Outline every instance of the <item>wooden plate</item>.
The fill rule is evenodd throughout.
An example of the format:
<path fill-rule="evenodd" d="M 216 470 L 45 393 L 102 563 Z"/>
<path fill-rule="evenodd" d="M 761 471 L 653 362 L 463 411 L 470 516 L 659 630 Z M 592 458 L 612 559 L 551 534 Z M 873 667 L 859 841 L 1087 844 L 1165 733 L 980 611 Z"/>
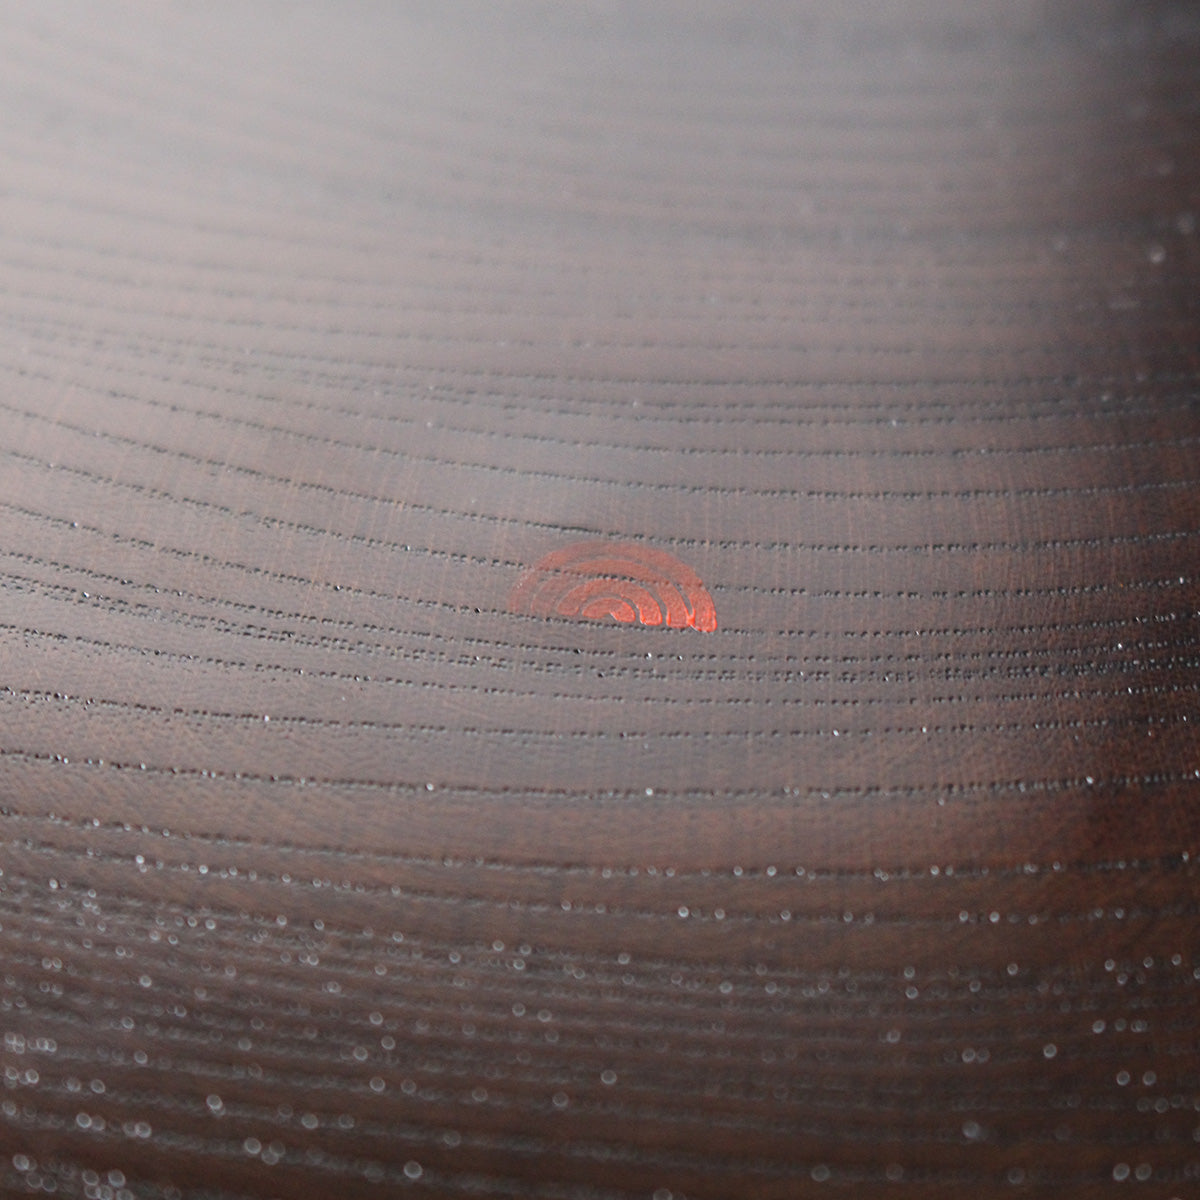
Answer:
<path fill-rule="evenodd" d="M 1200 776 L 1199 22 L 1190 4 L 757 3 L 92 5 L 58 1 L 0 11 L 0 365 L 0 1193 L 158 1200 L 407 1195 L 561 1200 L 988 1197 L 1192 1197 L 1200 1175 L 1197 924 Z"/>

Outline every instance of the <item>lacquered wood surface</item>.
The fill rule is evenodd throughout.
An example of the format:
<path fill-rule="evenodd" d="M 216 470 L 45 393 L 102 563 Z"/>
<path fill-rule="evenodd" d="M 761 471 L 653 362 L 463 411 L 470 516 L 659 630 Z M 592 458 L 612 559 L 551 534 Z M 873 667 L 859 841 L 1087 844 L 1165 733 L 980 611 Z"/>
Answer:
<path fill-rule="evenodd" d="M 325 1196 L 538 1197 L 547 1200 L 1194 1196 L 1200 1186 L 1200 953 L 1197 949 L 1200 629 L 1200 19 L 1190 3 L 550 4 L 3 4 L 0 23 L 0 1194 L 195 1200 Z M 576 601 L 527 602 L 522 573 L 603 538 L 589 561 L 635 561 Z M 644 627 L 630 585 L 679 605 Z M 703 589 L 718 627 L 687 615 Z"/>

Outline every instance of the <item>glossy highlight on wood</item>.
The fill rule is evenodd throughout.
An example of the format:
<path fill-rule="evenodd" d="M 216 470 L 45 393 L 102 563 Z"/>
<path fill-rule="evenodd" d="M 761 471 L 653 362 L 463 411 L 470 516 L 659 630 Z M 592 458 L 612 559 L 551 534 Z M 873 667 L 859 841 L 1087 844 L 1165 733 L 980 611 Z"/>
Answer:
<path fill-rule="evenodd" d="M 547 554 L 520 578 L 509 597 L 509 610 L 518 614 L 574 618 L 713 632 L 718 628 L 714 603 L 698 574 L 676 557 L 662 550 L 629 541 L 591 540 L 579 542 Z"/>

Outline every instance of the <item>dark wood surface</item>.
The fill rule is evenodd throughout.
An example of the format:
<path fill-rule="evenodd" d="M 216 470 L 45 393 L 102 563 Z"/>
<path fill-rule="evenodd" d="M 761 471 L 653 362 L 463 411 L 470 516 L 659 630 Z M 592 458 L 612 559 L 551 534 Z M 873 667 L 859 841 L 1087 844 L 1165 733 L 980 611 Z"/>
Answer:
<path fill-rule="evenodd" d="M 1192 3 L 762 3 L 91 5 L 55 2 L 0 8 L 0 1194 L 176 1200 L 395 1195 L 589 1200 L 844 1197 L 1192 1197 L 1200 1194 L 1200 949 L 1197 945 L 1200 676 L 1200 17 Z M 523 570 L 589 538 L 672 556 L 712 594 L 716 631 L 538 614 L 512 594 Z"/>

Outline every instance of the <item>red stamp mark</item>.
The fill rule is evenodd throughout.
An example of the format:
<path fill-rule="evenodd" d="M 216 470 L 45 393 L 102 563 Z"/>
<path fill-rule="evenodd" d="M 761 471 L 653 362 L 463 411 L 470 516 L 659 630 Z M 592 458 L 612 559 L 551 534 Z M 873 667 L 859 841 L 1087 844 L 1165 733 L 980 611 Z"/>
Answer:
<path fill-rule="evenodd" d="M 521 576 L 509 597 L 509 610 L 517 614 L 561 617 L 711 631 L 718 629 L 714 603 L 698 574 L 670 553 L 626 541 L 591 540 L 576 543 L 548 554 Z"/>

